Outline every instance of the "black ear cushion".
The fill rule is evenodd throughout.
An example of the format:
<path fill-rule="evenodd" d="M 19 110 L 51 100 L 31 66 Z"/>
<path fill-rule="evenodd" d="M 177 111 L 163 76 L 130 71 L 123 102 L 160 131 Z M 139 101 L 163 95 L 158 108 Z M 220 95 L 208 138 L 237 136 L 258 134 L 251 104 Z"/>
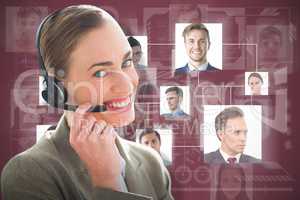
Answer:
<path fill-rule="evenodd" d="M 60 81 L 53 77 L 48 76 L 46 77 L 45 78 L 45 88 L 42 92 L 42 96 L 45 101 L 51 105 L 58 108 L 64 108 L 64 104 L 66 103 L 67 99 L 67 93 L 65 89 Z"/>

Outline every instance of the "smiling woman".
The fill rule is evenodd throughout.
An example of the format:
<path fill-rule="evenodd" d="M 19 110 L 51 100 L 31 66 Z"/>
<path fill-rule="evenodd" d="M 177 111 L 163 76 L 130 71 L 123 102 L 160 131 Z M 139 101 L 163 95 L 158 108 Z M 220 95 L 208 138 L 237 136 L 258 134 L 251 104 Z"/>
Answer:
<path fill-rule="evenodd" d="M 101 27 L 90 31 L 82 38 L 70 56 L 69 66 L 73 66 L 68 69 L 68 73 L 64 79 L 64 84 L 71 95 L 71 104 L 82 104 L 88 102 L 92 104 L 104 104 L 107 108 L 107 112 L 92 113 L 97 120 L 103 120 L 115 126 L 120 126 L 127 125 L 134 120 L 134 106 L 133 102 L 138 82 L 138 78 L 131 59 L 131 49 L 124 34 L 118 24 L 104 22 Z M 77 82 L 78 83 L 83 86 L 80 87 L 76 86 Z M 84 85 L 88 85 L 91 87 L 84 87 Z"/>
<path fill-rule="evenodd" d="M 46 79 L 51 78 L 53 82 L 46 81 L 48 88 L 53 83 L 57 87 L 61 87 L 65 94 L 63 102 L 73 105 L 78 105 L 76 111 L 66 110 L 55 130 L 49 132 L 33 147 L 11 159 L 6 165 L 1 176 L 1 183 L 3 198 L 13 200 L 21 199 L 25 200 L 46 199 L 64 200 L 95 199 L 144 199 L 165 200 L 171 199 L 169 175 L 158 155 L 143 148 L 137 144 L 119 138 L 113 128 L 127 125 L 134 120 L 134 98 L 138 82 L 138 78 L 132 62 L 132 54 L 131 49 L 123 32 L 118 24 L 108 13 L 98 7 L 81 5 L 67 7 L 52 14 L 43 22 L 38 43 L 39 52 L 43 63 L 42 72 Z M 101 112 L 89 112 L 94 105 L 99 105 L 107 107 Z"/>

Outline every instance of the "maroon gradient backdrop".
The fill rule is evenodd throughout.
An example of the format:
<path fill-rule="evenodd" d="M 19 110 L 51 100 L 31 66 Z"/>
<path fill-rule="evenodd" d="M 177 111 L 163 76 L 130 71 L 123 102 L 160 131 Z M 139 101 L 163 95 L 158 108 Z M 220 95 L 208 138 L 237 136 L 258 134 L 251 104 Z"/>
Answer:
<path fill-rule="evenodd" d="M 223 71 L 212 74 L 205 73 L 191 77 L 185 77 L 173 78 L 172 53 L 175 49 L 174 42 L 174 29 L 179 13 L 173 10 L 183 1 L 157 0 L 146 1 L 138 0 L 125 1 L 65 0 L 28 0 L 24 1 L 16 0 L 1 0 L 0 7 L 1 16 L 0 21 L 1 31 L 0 56 L 1 70 L 0 77 L 1 105 L 1 114 L 0 167 L 1 171 L 7 161 L 16 154 L 23 151 L 33 145 L 36 141 L 36 124 L 55 124 L 59 116 L 59 113 L 29 114 L 24 112 L 16 105 L 14 91 L 21 95 L 24 103 L 29 106 L 34 107 L 39 111 L 48 110 L 43 106 L 38 106 L 38 77 L 34 76 L 26 80 L 20 88 L 16 88 L 16 82 L 22 73 L 32 69 L 38 69 L 35 51 L 32 44 L 34 36 L 32 32 L 14 22 L 17 11 L 22 7 L 40 7 L 40 16 L 44 16 L 50 12 L 69 5 L 78 4 L 91 4 L 108 9 L 120 23 L 127 35 L 148 35 L 148 68 L 156 70 L 156 76 L 147 76 L 147 70 L 140 70 L 141 82 L 146 84 L 156 79 L 155 84 L 139 89 L 137 100 L 138 108 L 144 108 L 144 112 L 138 111 L 136 121 L 126 129 L 124 136 L 128 139 L 135 139 L 135 129 L 158 125 L 173 126 L 173 144 L 172 148 L 173 162 L 169 169 L 172 180 L 172 194 L 177 200 L 213 199 L 214 194 L 214 176 L 217 172 L 217 167 L 205 164 L 203 158 L 202 137 L 199 133 L 203 119 L 203 114 L 199 108 L 204 104 L 214 104 L 235 105 L 245 104 L 262 105 L 262 115 L 267 121 L 262 122 L 262 159 L 266 164 L 244 166 L 245 172 L 254 178 L 250 182 L 251 189 L 249 193 L 252 199 L 299 199 L 299 143 L 300 137 L 298 132 L 300 128 L 298 120 L 299 103 L 299 35 L 300 23 L 299 4 L 297 0 L 275 0 L 271 1 L 251 0 L 245 0 L 227 1 L 223 0 L 199 1 L 187 0 L 184 4 L 198 5 L 201 10 L 201 17 L 190 21 L 215 22 L 223 23 L 223 43 L 234 44 L 257 43 L 258 47 L 239 45 L 223 45 Z M 222 86 L 217 96 L 211 98 L 211 102 L 198 98 L 191 97 L 191 118 L 186 121 L 172 121 L 166 120 L 159 116 L 159 92 L 154 90 L 160 86 L 172 83 L 180 85 L 189 85 L 192 91 L 204 83 L 208 82 L 214 86 L 231 85 L 231 91 Z M 234 85 L 244 85 L 244 71 L 255 71 L 256 64 L 260 70 L 269 72 L 269 95 L 264 97 L 257 97 L 253 98 L 244 96 L 244 89 L 235 88 Z M 280 57 L 272 58 L 266 62 L 259 44 L 259 31 L 266 26 L 278 27 L 282 35 L 282 44 L 278 50 Z M 31 29 L 38 26 L 33 22 Z M 185 18 L 180 22 L 188 22 Z"/>

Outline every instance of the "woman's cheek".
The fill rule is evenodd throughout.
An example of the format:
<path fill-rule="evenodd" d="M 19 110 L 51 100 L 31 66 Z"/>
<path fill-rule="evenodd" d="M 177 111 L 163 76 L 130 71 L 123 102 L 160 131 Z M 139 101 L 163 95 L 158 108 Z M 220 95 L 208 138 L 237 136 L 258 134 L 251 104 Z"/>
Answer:
<path fill-rule="evenodd" d="M 139 77 L 134 67 L 132 67 L 130 71 L 129 70 L 128 75 L 132 81 L 133 84 L 134 86 L 135 91 L 137 87 L 139 82 Z"/>
<path fill-rule="evenodd" d="M 71 92 L 68 92 L 68 102 L 71 102 L 78 105 L 88 102 L 92 102 L 93 97 L 90 90 L 87 88 L 78 88 L 74 90 L 71 90 Z"/>

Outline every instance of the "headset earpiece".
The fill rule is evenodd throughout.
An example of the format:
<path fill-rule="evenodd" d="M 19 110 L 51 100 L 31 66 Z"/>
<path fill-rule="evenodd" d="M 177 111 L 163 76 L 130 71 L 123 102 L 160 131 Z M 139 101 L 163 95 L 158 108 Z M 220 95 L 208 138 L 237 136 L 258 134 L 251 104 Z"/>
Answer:
<path fill-rule="evenodd" d="M 64 109 L 64 105 L 66 102 L 68 98 L 67 92 L 61 82 L 54 77 L 48 76 L 46 76 L 45 79 L 45 84 L 46 82 L 45 88 L 42 92 L 42 95 L 43 99 L 51 105 L 55 107 Z"/>

